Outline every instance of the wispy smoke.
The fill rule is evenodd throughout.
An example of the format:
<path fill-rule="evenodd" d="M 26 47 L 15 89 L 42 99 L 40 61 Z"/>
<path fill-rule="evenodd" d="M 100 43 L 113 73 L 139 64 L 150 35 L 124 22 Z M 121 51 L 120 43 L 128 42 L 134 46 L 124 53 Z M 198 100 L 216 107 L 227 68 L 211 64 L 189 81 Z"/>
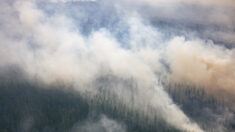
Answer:
<path fill-rule="evenodd" d="M 114 93 L 120 97 L 120 102 L 128 104 L 132 104 L 134 109 L 148 113 L 147 106 L 151 106 L 155 111 L 158 111 L 162 118 L 172 125 L 183 130 L 200 132 L 202 131 L 198 125 L 189 119 L 171 99 L 165 91 L 158 81 L 162 76 L 166 76 L 175 82 L 196 85 L 200 85 L 215 90 L 222 90 L 229 94 L 234 93 L 235 65 L 234 57 L 235 54 L 234 49 L 228 49 L 220 45 L 215 45 L 213 41 L 203 40 L 200 39 L 200 31 L 190 37 L 184 33 L 189 40 L 179 37 L 175 37 L 178 31 L 174 32 L 173 37 L 168 37 L 169 31 L 164 31 L 162 27 L 154 26 L 155 22 L 159 20 L 169 21 L 174 19 L 177 23 L 211 25 L 224 29 L 230 29 L 229 32 L 220 30 L 211 35 L 203 30 L 202 33 L 208 34 L 208 38 L 216 38 L 218 34 L 222 34 L 221 40 L 234 44 L 233 35 L 234 21 L 232 13 L 222 7 L 229 7 L 233 11 L 234 2 L 228 0 L 224 2 L 216 1 L 201 2 L 191 1 L 167 1 L 163 2 L 159 1 L 139 1 L 129 10 L 129 2 L 118 2 L 116 1 L 112 4 L 106 1 L 99 1 L 87 4 L 83 3 L 84 7 L 75 2 L 72 6 L 73 1 L 53 1 L 49 2 L 43 1 L 25 1 L 4 1 L 0 2 L 0 21 L 0 57 L 1 61 L 0 66 L 3 70 L 10 65 L 17 65 L 25 71 L 29 79 L 37 79 L 46 84 L 53 84 L 58 82 L 62 82 L 69 85 L 73 85 L 78 92 L 88 92 L 97 93 L 97 79 L 104 76 L 111 75 L 121 80 L 132 80 L 137 85 L 134 87 L 128 87 L 120 83 L 109 87 L 110 91 Z M 215 5 L 222 9 L 212 8 L 208 11 L 225 11 L 230 14 L 220 13 L 222 20 L 215 18 L 214 13 L 210 12 L 196 19 L 197 14 L 193 12 L 185 15 L 175 13 L 175 11 L 179 11 L 180 3 L 189 4 L 194 4 L 206 6 Z M 152 8 L 148 12 L 159 10 L 163 12 L 143 16 L 142 8 L 142 3 Z M 103 16 L 109 9 L 111 14 Z M 59 11 L 59 8 L 63 6 L 64 12 Z M 166 8 L 168 5 L 174 6 L 170 9 Z M 186 31 L 192 31 L 193 29 L 189 27 Z M 90 10 L 85 8 L 94 8 L 95 11 Z M 184 8 L 183 11 L 188 10 L 188 8 Z M 208 16 L 207 20 L 203 19 Z M 161 2 L 163 6 L 159 6 Z M 134 96 L 134 100 L 130 97 Z M 162 61 L 168 64 L 163 64 Z"/>
<path fill-rule="evenodd" d="M 118 122 L 114 120 L 110 119 L 104 115 L 102 115 L 98 121 L 90 121 L 88 120 L 82 123 L 79 123 L 77 124 L 72 128 L 71 132 L 126 132 L 126 130 L 125 126 Z"/>

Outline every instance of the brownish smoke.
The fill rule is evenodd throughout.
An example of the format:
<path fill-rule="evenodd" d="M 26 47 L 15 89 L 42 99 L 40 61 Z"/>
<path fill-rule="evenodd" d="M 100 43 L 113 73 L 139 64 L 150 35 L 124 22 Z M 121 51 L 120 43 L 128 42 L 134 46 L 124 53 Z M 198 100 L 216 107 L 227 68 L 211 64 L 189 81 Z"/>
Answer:
<path fill-rule="evenodd" d="M 221 46 L 217 46 L 211 43 L 212 44 L 205 43 L 201 41 L 186 41 L 182 38 L 176 38 L 170 42 L 168 49 L 168 59 L 172 72 L 169 77 L 176 83 L 181 83 L 189 85 L 193 85 L 205 88 L 208 93 L 213 95 L 219 98 L 227 98 L 230 100 L 235 100 L 235 67 L 234 50 L 225 49 Z"/>

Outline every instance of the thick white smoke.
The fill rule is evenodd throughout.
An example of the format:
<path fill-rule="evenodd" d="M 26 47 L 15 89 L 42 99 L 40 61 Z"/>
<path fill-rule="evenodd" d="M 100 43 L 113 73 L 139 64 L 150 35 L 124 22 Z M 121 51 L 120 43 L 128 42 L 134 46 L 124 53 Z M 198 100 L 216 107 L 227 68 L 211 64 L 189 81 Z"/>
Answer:
<path fill-rule="evenodd" d="M 151 48 L 151 44 L 155 43 L 159 33 L 154 30 L 150 27 L 142 24 L 138 17 L 133 16 L 131 19 L 125 20 L 130 23 L 131 31 L 130 49 L 125 49 L 108 30 L 104 29 L 93 32 L 90 36 L 85 37 L 78 31 L 74 30 L 75 27 L 73 21 L 63 15 L 57 14 L 50 16 L 46 14 L 36 7 L 35 3 L 24 1 L 18 1 L 13 4 L 14 9 L 8 6 L 4 7 L 9 9 L 8 16 L 0 16 L 4 19 L 9 19 L 10 23 L 4 23 L 7 29 L 1 31 L 1 61 L 2 59 L 1 65 L 5 66 L 13 64 L 18 65 L 26 71 L 30 78 L 32 77 L 36 77 L 46 83 L 53 83 L 59 80 L 65 83 L 75 83 L 75 88 L 80 92 L 88 91 L 96 92 L 96 86 L 88 85 L 98 77 L 107 73 L 111 74 L 119 78 L 126 79 L 133 78 L 137 83 L 138 87 L 133 90 L 137 90 L 142 94 L 134 95 L 137 100 L 133 102 L 138 110 L 143 111 L 142 107 L 145 104 L 151 105 L 155 110 L 160 112 L 165 120 L 172 125 L 184 130 L 202 131 L 196 124 L 192 123 L 176 105 L 172 101 L 160 86 L 154 84 L 158 78 L 154 73 L 161 69 L 159 62 L 159 50 Z M 118 94 L 123 102 L 124 103 L 130 102 L 130 99 L 124 94 Z M 122 93 L 113 87 L 113 92 Z M 15 17 L 11 17 L 9 13 L 15 13 Z M 12 29 L 6 26 L 16 26 Z M 126 88 L 120 88 L 125 91 Z M 6 34 L 7 31 L 10 35 Z M 16 38 L 17 34 L 19 38 Z"/>
<path fill-rule="evenodd" d="M 108 28 L 103 28 L 92 31 L 87 37 L 78 29 L 75 21 L 64 14 L 55 12 L 54 14 L 47 13 L 38 7 L 38 3 L 46 1 L 15 1 L 9 2 L 1 1 L 0 18 L 1 22 L 0 29 L 0 57 L 1 61 L 0 66 L 2 68 L 12 65 L 16 65 L 22 68 L 27 74 L 29 78 L 36 78 L 46 84 L 52 84 L 58 82 L 62 82 L 66 84 L 73 84 L 77 91 L 82 93 L 86 91 L 96 93 L 96 82 L 97 78 L 110 74 L 123 80 L 134 80 L 137 86 L 133 89 L 137 93 L 130 93 L 130 89 L 120 84 L 109 88 L 120 97 L 120 102 L 128 104 L 132 104 L 134 109 L 148 113 L 147 106 L 150 105 L 154 110 L 159 112 L 163 119 L 172 125 L 183 130 L 199 132 L 203 131 L 198 125 L 190 120 L 171 99 L 158 82 L 159 78 L 158 74 L 166 75 L 176 82 L 182 83 L 186 81 L 191 84 L 200 85 L 211 87 L 215 85 L 228 91 L 233 91 L 235 73 L 234 62 L 234 50 L 222 48 L 221 46 L 215 46 L 212 42 L 208 44 L 202 41 L 187 41 L 181 38 L 177 37 L 171 40 L 166 40 L 163 36 L 163 34 L 142 18 L 137 11 L 133 11 L 125 10 L 119 6 L 116 7 L 120 14 L 121 22 L 128 26 L 129 33 L 125 44 L 119 41 L 112 31 Z M 171 73 L 167 72 L 161 62 L 162 58 L 170 65 Z M 133 102 L 129 95 L 133 95 L 135 99 Z M 54 5 L 58 1 L 52 1 Z M 209 2 L 218 4 L 221 2 Z M 224 24 L 224 20 L 218 24 Z M 174 18 L 178 16 L 169 15 Z M 126 15 L 121 14 L 126 12 Z M 208 21 L 209 25 L 212 22 Z M 126 44 L 127 48 L 123 46 Z"/>

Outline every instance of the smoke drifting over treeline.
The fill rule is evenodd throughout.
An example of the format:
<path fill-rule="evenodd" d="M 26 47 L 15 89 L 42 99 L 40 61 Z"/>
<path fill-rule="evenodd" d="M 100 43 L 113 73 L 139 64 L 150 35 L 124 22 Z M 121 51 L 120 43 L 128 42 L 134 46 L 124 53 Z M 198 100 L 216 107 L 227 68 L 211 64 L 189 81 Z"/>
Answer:
<path fill-rule="evenodd" d="M 79 93 L 90 93 L 94 96 L 99 93 L 97 87 L 107 87 L 108 91 L 119 97 L 119 101 L 133 109 L 137 110 L 141 112 L 149 113 L 149 118 L 154 114 L 150 112 L 149 106 L 155 111 L 168 123 L 184 131 L 190 131 L 201 132 L 203 131 L 198 124 L 185 115 L 183 111 L 175 104 L 162 85 L 162 82 L 167 83 L 175 83 L 202 87 L 210 94 L 219 98 L 226 98 L 228 105 L 231 109 L 235 109 L 234 101 L 235 89 L 235 52 L 234 48 L 235 42 L 235 4 L 233 0 L 220 1 L 172 0 L 163 1 L 159 0 L 115 1 L 99 0 L 95 1 L 53 0 L 49 1 L 41 0 L 1 0 L 0 5 L 0 71 L 6 71 L 9 66 L 15 66 L 21 68 L 27 79 L 32 81 L 36 80 L 40 81 L 43 85 L 53 85 L 58 83 L 62 83 L 73 87 Z"/>

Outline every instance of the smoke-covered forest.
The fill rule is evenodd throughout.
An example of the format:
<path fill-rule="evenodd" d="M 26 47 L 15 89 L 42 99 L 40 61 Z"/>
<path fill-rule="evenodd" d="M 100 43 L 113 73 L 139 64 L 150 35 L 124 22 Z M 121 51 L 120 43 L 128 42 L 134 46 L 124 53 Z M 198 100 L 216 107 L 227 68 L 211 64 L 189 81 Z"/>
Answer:
<path fill-rule="evenodd" d="M 235 23 L 235 2 L 231 0 L 127 0 L 0 0 L 0 132 L 235 132 Z"/>
<path fill-rule="evenodd" d="M 98 87 L 99 91 L 96 96 L 92 97 L 87 92 L 85 96 L 75 91 L 72 87 L 68 87 L 59 82 L 58 85 L 46 86 L 42 86 L 37 81 L 33 82 L 29 82 L 18 73 L 13 69 L 7 72 L 4 77 L 1 77 L 0 96 L 0 103 L 1 107 L 0 111 L 1 115 L 0 130 L 3 132 L 94 132 L 147 132 L 154 132 L 158 131 L 167 132 L 181 132 L 181 130 L 167 123 L 161 116 L 157 116 L 157 112 L 153 109 L 150 111 L 154 113 L 149 116 L 149 113 L 140 112 L 137 110 L 133 110 L 131 107 L 119 102 L 117 96 L 106 90 L 111 84 L 107 84 L 106 86 Z M 174 101 L 191 119 L 195 121 L 206 131 L 216 132 L 217 131 L 233 131 L 235 128 L 235 120 L 233 117 L 234 112 L 227 107 L 224 98 L 219 99 L 209 95 L 202 89 L 195 88 L 194 86 L 189 86 L 181 84 L 165 84 L 165 89 L 164 90 L 168 92 L 170 96 Z M 101 83 L 110 82 L 117 83 L 115 78 L 110 77 L 108 78 L 101 78 Z M 122 82 L 125 83 L 134 83 L 132 82 Z M 135 85 L 133 84 L 124 84 L 127 85 Z M 69 89 L 71 90 L 65 90 L 64 88 Z"/>

